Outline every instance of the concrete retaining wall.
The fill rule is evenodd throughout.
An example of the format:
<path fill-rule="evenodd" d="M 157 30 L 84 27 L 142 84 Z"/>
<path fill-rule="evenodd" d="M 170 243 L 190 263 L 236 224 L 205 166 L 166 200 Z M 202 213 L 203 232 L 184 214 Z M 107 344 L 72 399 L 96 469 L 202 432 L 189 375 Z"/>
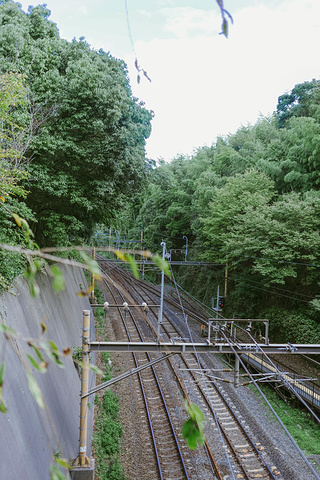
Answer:
<path fill-rule="evenodd" d="M 79 406 L 80 380 L 70 355 L 64 359 L 65 368 L 63 369 L 51 362 L 47 373 L 43 374 L 31 369 L 42 391 L 46 404 L 46 410 L 40 409 L 29 390 L 24 366 L 19 355 L 25 358 L 25 352 L 33 354 L 32 349 L 22 341 L 17 344 L 18 356 L 0 334 L 0 364 L 4 359 L 6 364 L 3 393 L 8 410 L 6 414 L 0 413 L 0 443 L 1 447 L 0 480 L 44 480 L 50 478 L 50 465 L 53 461 L 52 452 L 61 450 L 62 456 L 68 459 L 77 457 L 79 444 Z M 76 295 L 80 284 L 87 285 L 83 273 L 78 269 L 64 269 L 66 290 L 57 294 L 53 292 L 50 277 L 43 275 L 39 283 L 42 292 L 37 299 L 31 299 L 25 279 L 19 278 L 15 286 L 16 296 L 6 293 L 0 297 L 0 321 L 5 323 L 21 334 L 24 338 L 39 337 L 41 333 L 40 322 L 46 324 L 47 328 L 44 338 L 53 340 L 61 350 L 66 347 L 81 346 L 82 313 L 84 309 L 91 309 L 87 298 L 81 298 Z M 90 449 L 93 418 L 93 406 L 89 411 L 88 428 L 89 426 L 88 457 L 91 453 Z M 94 375 L 90 374 L 89 387 L 96 385 Z M 95 332 L 91 332 L 92 340 Z"/>

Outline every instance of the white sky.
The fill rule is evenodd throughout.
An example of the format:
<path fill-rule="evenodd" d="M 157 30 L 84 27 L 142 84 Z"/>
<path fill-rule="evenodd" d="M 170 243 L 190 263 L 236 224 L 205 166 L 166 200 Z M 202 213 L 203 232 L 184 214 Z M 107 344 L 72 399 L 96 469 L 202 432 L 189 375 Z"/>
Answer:
<path fill-rule="evenodd" d="M 133 94 L 154 111 L 153 130 L 147 145 L 148 158 L 169 160 L 178 154 L 190 154 L 199 147 L 212 144 L 217 136 L 235 132 L 239 126 L 255 123 L 260 114 L 269 115 L 276 109 L 278 96 L 292 89 L 296 84 L 320 78 L 320 0 L 224 0 L 225 7 L 234 17 L 234 26 L 230 25 L 229 40 L 219 34 L 221 27 L 221 16 L 215 0 L 127 0 L 132 35 L 140 66 L 146 70 L 152 80 L 151 84 L 145 78 L 137 85 L 134 57 L 127 26 L 124 0 L 44 0 L 51 11 L 51 20 L 57 23 L 61 37 L 70 40 L 84 36 L 93 49 L 101 48 L 118 58 L 124 59 L 128 64 Z M 26 12 L 31 1 L 19 1 Z"/>

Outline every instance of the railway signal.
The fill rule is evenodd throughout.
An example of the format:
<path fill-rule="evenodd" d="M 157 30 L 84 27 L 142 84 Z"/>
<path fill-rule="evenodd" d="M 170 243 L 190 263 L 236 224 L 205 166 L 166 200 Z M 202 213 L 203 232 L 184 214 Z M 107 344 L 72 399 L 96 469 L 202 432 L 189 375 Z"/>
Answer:
<path fill-rule="evenodd" d="M 218 307 L 221 311 L 224 308 L 225 304 L 225 297 L 223 296 L 219 296 L 218 301 Z"/>

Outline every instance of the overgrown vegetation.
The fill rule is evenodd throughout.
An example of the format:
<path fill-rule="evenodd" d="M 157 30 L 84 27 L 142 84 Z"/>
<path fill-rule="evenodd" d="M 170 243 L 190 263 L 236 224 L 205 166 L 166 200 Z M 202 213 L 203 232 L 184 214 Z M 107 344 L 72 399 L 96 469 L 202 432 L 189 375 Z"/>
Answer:
<path fill-rule="evenodd" d="M 219 284 L 221 293 L 225 280 L 225 266 L 228 265 L 228 293 L 223 314 L 228 318 L 271 318 L 270 333 L 271 340 L 320 343 L 320 309 L 319 286 L 320 250 L 320 150 L 319 146 L 320 120 L 320 81 L 314 80 L 295 86 L 291 92 L 280 96 L 276 112 L 268 118 L 261 117 L 255 125 L 242 127 L 234 134 L 218 138 L 212 146 L 201 148 L 191 157 L 177 157 L 169 165 L 162 162 L 149 173 L 149 182 L 144 196 L 124 213 L 118 228 L 127 231 L 126 237 L 135 238 L 138 226 L 143 224 L 144 246 L 158 252 L 161 240 L 165 241 L 173 260 L 183 260 L 186 252 L 186 236 L 188 240 L 187 259 L 212 261 L 218 266 L 205 268 L 175 267 L 175 277 L 183 287 L 210 306 Z"/>
<path fill-rule="evenodd" d="M 283 401 L 270 386 L 260 386 L 263 392 L 281 420 L 300 448 L 308 455 L 320 455 L 320 448 L 319 427 L 310 413 L 300 409 L 292 407 Z M 259 395 L 257 391 L 254 392 Z"/>
<path fill-rule="evenodd" d="M 118 418 L 119 410 L 119 397 L 107 388 L 100 401 L 97 394 L 95 401 L 96 408 L 95 417 L 96 418 L 93 437 L 93 445 L 94 455 L 96 462 L 96 475 L 101 480 L 125 480 L 123 469 L 119 459 L 120 449 L 120 439 L 123 433 L 122 427 Z M 103 308 L 98 307 L 95 314 L 96 328 L 96 333 L 99 335 L 105 333 L 105 316 Z M 102 354 L 104 376 L 103 381 L 106 382 L 112 378 L 112 366 L 109 352 L 103 352 Z M 95 294 L 99 304 L 104 303 L 103 293 L 97 284 L 95 287 Z"/>
<path fill-rule="evenodd" d="M 111 220 L 122 207 L 125 200 L 138 193 L 146 177 L 145 142 L 150 133 L 152 113 L 148 111 L 132 95 L 125 63 L 102 50 L 94 51 L 83 38 L 69 42 L 60 38 L 57 26 L 49 20 L 50 12 L 44 5 L 29 8 L 28 13 L 23 12 L 19 3 L 11 0 L 0 1 L 0 230 L 0 242 L 15 245 L 27 246 L 23 235 L 13 232 L 14 220 L 9 211 L 17 214 L 28 222 L 35 236 L 35 243 L 41 247 L 66 246 L 81 244 L 90 237 L 97 222 Z M 0 287 L 7 288 L 9 283 L 26 265 L 17 255 L 12 263 L 12 255 L 1 252 Z"/>

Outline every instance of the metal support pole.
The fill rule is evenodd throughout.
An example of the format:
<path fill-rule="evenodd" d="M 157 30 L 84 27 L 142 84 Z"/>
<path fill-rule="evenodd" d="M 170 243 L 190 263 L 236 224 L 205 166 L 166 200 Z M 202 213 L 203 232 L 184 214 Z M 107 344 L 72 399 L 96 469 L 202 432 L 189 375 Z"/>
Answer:
<path fill-rule="evenodd" d="M 92 274 L 91 279 L 91 291 L 90 298 L 93 299 L 95 298 L 94 292 L 95 284 L 95 279 L 94 274 Z M 93 247 L 92 254 L 92 259 L 95 260 L 95 255 L 96 251 L 95 247 Z"/>
<path fill-rule="evenodd" d="M 265 344 L 268 345 L 269 343 L 268 333 L 269 327 L 269 322 L 267 321 L 268 322 L 264 322 L 265 326 Z"/>
<path fill-rule="evenodd" d="M 143 257 L 142 272 L 142 278 L 144 281 L 145 269 L 145 261 Z"/>
<path fill-rule="evenodd" d="M 239 386 L 239 379 L 240 375 L 239 366 L 239 358 L 236 354 L 235 359 L 235 364 L 234 381 L 234 385 L 237 389 Z"/>
<path fill-rule="evenodd" d="M 185 258 L 185 263 L 187 260 L 188 244 L 188 240 L 187 236 L 183 235 L 183 239 L 187 240 L 186 241 L 186 245 Z"/>
<path fill-rule="evenodd" d="M 80 442 L 79 455 L 75 463 L 81 467 L 90 467 L 90 458 L 86 455 L 87 439 L 87 425 L 88 403 L 88 397 L 84 397 L 88 391 L 89 369 L 89 354 L 90 332 L 90 310 L 83 310 L 83 322 L 82 345 L 82 360 L 81 383 L 81 391 L 80 414 Z"/>
<path fill-rule="evenodd" d="M 210 319 L 208 322 L 208 342 L 210 345 L 211 335 L 211 330 L 212 322 Z"/>
<path fill-rule="evenodd" d="M 158 324 L 157 339 L 159 342 L 160 334 L 160 326 L 162 322 L 163 308 L 164 288 L 164 271 L 162 271 L 161 274 L 161 289 L 160 302 L 160 306 L 158 318 Z M 162 257 L 163 261 L 165 260 L 166 244 L 165 242 L 161 242 L 161 245 L 163 249 L 162 253 Z"/>

